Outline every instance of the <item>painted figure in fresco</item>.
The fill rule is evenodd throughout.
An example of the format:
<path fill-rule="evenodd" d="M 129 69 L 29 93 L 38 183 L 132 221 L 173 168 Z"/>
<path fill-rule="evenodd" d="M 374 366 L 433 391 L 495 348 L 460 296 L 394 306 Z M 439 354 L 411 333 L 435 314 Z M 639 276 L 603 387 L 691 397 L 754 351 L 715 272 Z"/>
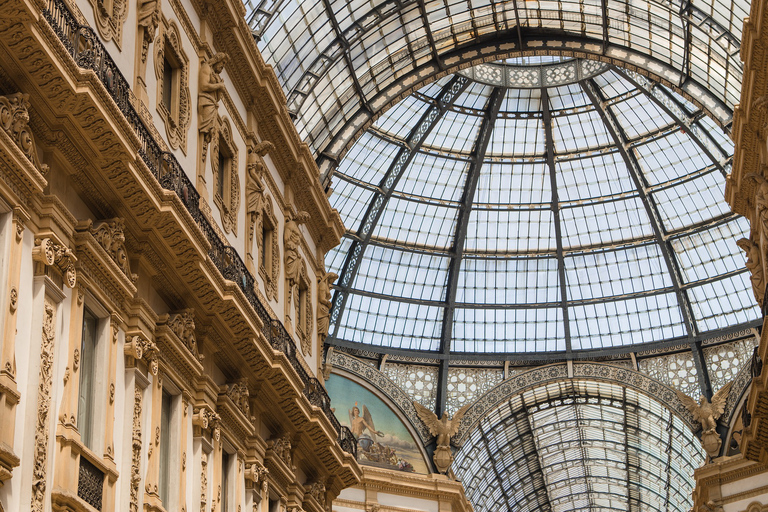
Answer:
<path fill-rule="evenodd" d="M 360 410 L 357 406 L 357 401 L 349 413 L 350 429 L 358 440 L 366 429 L 372 434 L 376 436 L 382 437 L 384 436 L 383 432 L 376 430 L 370 413 L 367 406 L 363 405 L 363 417 L 360 416 Z"/>

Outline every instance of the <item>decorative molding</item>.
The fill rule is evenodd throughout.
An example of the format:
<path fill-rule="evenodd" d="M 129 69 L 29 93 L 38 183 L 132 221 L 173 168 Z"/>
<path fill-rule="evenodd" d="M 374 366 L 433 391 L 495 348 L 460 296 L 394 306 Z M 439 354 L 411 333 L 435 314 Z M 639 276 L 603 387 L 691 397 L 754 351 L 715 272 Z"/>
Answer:
<path fill-rule="evenodd" d="M 142 40 L 141 56 L 140 56 L 142 64 L 145 64 L 148 56 L 148 48 L 154 39 L 160 22 L 161 13 L 160 4 L 160 0 L 138 0 L 137 11 L 137 24 L 140 29 Z"/>
<path fill-rule="evenodd" d="M 47 482 L 48 442 L 48 420 L 50 407 L 53 370 L 56 312 L 56 306 L 46 297 L 44 301 L 44 310 L 42 330 L 42 335 L 36 421 L 34 441 L 35 445 L 34 466 L 32 476 L 32 492 L 31 509 L 35 512 L 43 512 L 45 505 L 45 499 Z"/>
<path fill-rule="evenodd" d="M 128 12 L 128 0 L 90 0 L 94 13 L 94 17 L 99 33 L 105 41 L 113 40 L 119 49 L 122 45 L 122 40 L 123 26 L 126 20 Z"/>
<path fill-rule="evenodd" d="M 251 417 L 249 399 L 250 401 L 250 394 L 248 388 L 246 379 L 241 379 L 236 382 L 226 385 L 226 394 L 239 410 L 243 413 L 246 418 L 250 420 Z"/>
<path fill-rule="evenodd" d="M 240 202 L 240 190 L 237 146 L 234 142 L 229 120 L 226 118 L 217 122 L 219 137 L 214 137 L 211 153 L 211 166 L 213 174 L 213 184 L 218 183 L 219 175 L 223 170 L 219 168 L 220 154 L 223 149 L 232 156 L 226 157 L 230 159 L 229 182 L 226 182 L 226 175 L 221 179 L 225 181 L 224 198 L 214 186 L 214 202 L 220 210 L 222 227 L 225 233 L 232 233 L 237 237 L 237 221 Z M 222 141 L 227 148 L 221 147 Z"/>
<path fill-rule="evenodd" d="M 134 399 L 132 437 L 132 454 L 131 465 L 130 488 L 130 495 L 129 512 L 139 512 L 139 493 L 141 481 L 141 462 L 142 440 L 142 397 L 143 399 L 142 389 L 136 386 L 134 392 Z"/>
<path fill-rule="evenodd" d="M 205 357 L 200 352 L 197 345 L 195 330 L 194 313 L 194 309 L 185 309 L 167 316 L 167 319 L 160 319 L 158 323 L 166 323 L 171 330 L 186 347 L 198 361 L 202 361 Z"/>
<path fill-rule="evenodd" d="M 180 149 L 186 154 L 187 140 L 187 135 L 191 118 L 191 96 L 189 88 L 189 60 L 183 49 L 182 41 L 177 24 L 172 20 L 168 22 L 164 18 L 154 44 L 154 53 L 155 73 L 158 81 L 157 94 L 157 110 L 165 124 L 168 142 L 172 149 Z M 169 112 L 163 101 L 163 90 L 172 84 L 165 84 L 163 78 L 166 44 L 172 53 L 171 58 L 175 60 L 179 68 L 178 108 L 176 112 Z"/>

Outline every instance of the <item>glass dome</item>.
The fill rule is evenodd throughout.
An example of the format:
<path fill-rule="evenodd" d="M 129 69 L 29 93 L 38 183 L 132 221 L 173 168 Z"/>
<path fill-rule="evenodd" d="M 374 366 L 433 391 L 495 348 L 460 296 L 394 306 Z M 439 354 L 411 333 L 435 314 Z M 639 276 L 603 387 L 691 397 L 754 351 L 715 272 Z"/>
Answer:
<path fill-rule="evenodd" d="M 334 173 L 331 204 L 338 209 L 348 230 L 340 246 L 326 256 L 326 265 L 339 275 L 331 315 L 330 344 L 387 351 L 404 349 L 471 357 L 475 354 L 609 353 L 695 342 L 704 334 L 754 323 L 759 316 L 737 239 L 748 235 L 748 223 L 728 209 L 722 195 L 734 145 L 704 112 L 674 92 L 638 74 L 594 61 L 575 59 L 510 59 L 471 68 L 429 84 L 388 110 L 355 142 Z"/>

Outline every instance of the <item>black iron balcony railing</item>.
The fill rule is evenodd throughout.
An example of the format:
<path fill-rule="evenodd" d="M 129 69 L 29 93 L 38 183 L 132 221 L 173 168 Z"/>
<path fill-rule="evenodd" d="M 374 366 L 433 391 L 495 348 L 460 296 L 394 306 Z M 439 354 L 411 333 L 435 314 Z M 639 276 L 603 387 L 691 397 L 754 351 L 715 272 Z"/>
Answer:
<path fill-rule="evenodd" d="M 130 86 L 94 31 L 90 27 L 79 24 L 62 0 L 49 0 L 47 9 L 43 13 L 48 22 L 78 66 L 94 71 L 140 140 L 140 156 L 162 187 L 175 192 L 211 245 L 209 256 L 223 277 L 237 284 L 263 323 L 263 333 L 273 348 L 284 353 L 304 384 L 303 393 L 312 404 L 322 409 L 336 431 L 338 440 L 343 450 L 357 456 L 357 445 L 348 427 L 341 426 L 330 407 L 330 400 L 325 389 L 318 380 L 307 372 L 297 357 L 293 341 L 281 322 L 271 317 L 256 295 L 254 288 L 254 279 L 235 249 L 221 240 L 199 207 L 199 195 L 173 154 L 162 150 L 132 104 Z"/>

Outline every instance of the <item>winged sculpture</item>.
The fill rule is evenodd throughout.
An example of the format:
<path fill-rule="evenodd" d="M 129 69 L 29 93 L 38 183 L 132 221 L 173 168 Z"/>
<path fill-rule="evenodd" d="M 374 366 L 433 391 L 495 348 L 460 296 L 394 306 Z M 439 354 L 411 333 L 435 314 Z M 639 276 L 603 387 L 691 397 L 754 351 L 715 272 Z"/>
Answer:
<path fill-rule="evenodd" d="M 373 435 L 381 437 L 384 436 L 383 432 L 376 430 L 374 424 L 371 413 L 369 411 L 366 405 L 363 405 L 363 417 L 360 416 L 360 411 L 356 402 L 352 409 L 347 412 L 349 413 L 350 429 L 358 440 L 366 429 Z"/>
<path fill-rule="evenodd" d="M 460 423 L 462 418 L 471 404 L 466 404 L 455 413 L 452 418 L 445 414 L 438 419 L 437 415 L 433 412 L 417 402 L 413 402 L 417 412 L 420 418 L 428 428 L 431 434 L 437 437 L 437 447 L 443 446 L 448 447 L 450 444 L 450 439 L 458 432 Z"/>
<path fill-rule="evenodd" d="M 693 416 L 695 420 L 700 422 L 702 428 L 705 432 L 712 431 L 717 427 L 717 421 L 723 413 L 726 405 L 726 400 L 732 385 L 732 381 L 724 386 L 716 393 L 712 397 L 711 401 L 707 400 L 704 396 L 701 396 L 698 403 L 691 397 L 680 391 L 676 390 L 676 393 L 681 401 Z"/>

